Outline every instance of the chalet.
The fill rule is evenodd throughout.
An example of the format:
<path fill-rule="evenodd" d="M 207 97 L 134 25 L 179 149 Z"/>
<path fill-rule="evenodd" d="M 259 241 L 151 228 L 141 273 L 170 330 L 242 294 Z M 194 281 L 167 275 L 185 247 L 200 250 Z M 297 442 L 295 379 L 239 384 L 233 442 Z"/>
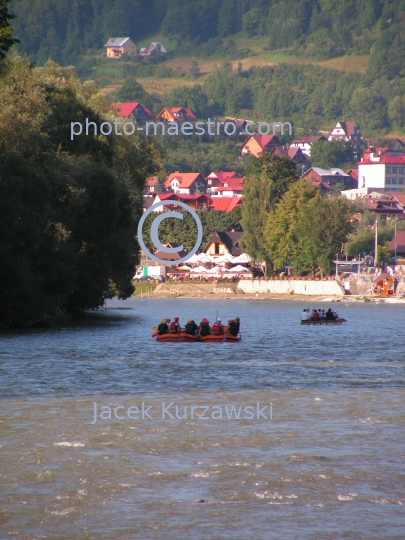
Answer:
<path fill-rule="evenodd" d="M 337 140 L 342 140 L 346 142 L 350 142 L 352 146 L 354 155 L 358 155 L 361 149 L 361 133 L 359 128 L 355 122 L 351 122 L 339 121 L 333 129 L 328 138 L 328 141 Z"/>
<path fill-rule="evenodd" d="M 233 256 L 241 255 L 242 251 L 239 246 L 239 242 L 244 232 L 228 231 L 229 232 L 221 231 L 217 231 L 209 239 L 207 244 L 203 250 L 203 252 L 212 257 L 219 257 L 224 255 L 228 253 Z"/>
<path fill-rule="evenodd" d="M 243 155 L 250 154 L 257 158 L 261 153 L 268 153 L 274 150 L 274 148 L 278 146 L 282 146 L 279 140 L 276 135 L 263 135 L 257 134 L 249 137 L 241 147 L 241 154 Z"/>
<path fill-rule="evenodd" d="M 153 56 L 157 54 L 164 55 L 168 53 L 168 52 L 163 45 L 159 42 L 150 42 L 148 46 L 139 50 L 139 55 L 142 57 L 149 57 Z"/>
<path fill-rule="evenodd" d="M 321 135 L 317 135 L 313 136 L 299 136 L 294 139 L 290 144 L 290 148 L 300 148 L 306 156 L 310 156 L 312 146 L 314 142 L 323 141 L 328 141 L 325 137 Z"/>
<path fill-rule="evenodd" d="M 229 196 L 221 197 L 217 196 L 211 198 L 210 210 L 215 210 L 224 212 L 228 213 L 241 204 L 242 198 L 239 196 Z"/>
<path fill-rule="evenodd" d="M 164 202 L 168 200 L 184 202 L 187 205 L 194 210 L 204 210 L 209 211 L 211 204 L 211 197 L 205 194 L 193 195 L 180 194 L 168 193 L 161 193 L 157 194 L 154 200 L 154 204 L 158 202 Z M 159 212 L 171 210 L 184 210 L 181 206 L 174 204 L 168 204 L 164 206 L 157 207 L 154 211 Z"/>
<path fill-rule="evenodd" d="M 189 109 L 181 107 L 174 108 L 164 107 L 159 113 L 156 117 L 156 120 L 160 118 L 167 121 L 171 122 L 180 121 L 196 121 L 197 119 L 193 112 Z"/>
<path fill-rule="evenodd" d="M 302 148 L 294 147 L 280 146 L 282 147 L 275 147 L 272 153 L 279 156 L 286 156 L 290 158 L 296 165 L 298 171 L 300 175 L 304 174 L 309 168 L 310 170 L 311 165 L 307 157 L 301 149 Z"/>
<path fill-rule="evenodd" d="M 143 124 L 154 119 L 153 115 L 144 105 L 139 102 L 114 102 L 110 104 L 110 107 L 118 116 L 127 118 L 134 121 L 139 124 Z"/>
<path fill-rule="evenodd" d="M 206 192 L 207 185 L 206 181 L 200 173 L 181 173 L 177 171 L 170 174 L 166 180 L 163 185 L 166 190 L 170 190 L 174 192 L 180 194 L 201 194 Z"/>
<path fill-rule="evenodd" d="M 129 37 L 109 38 L 106 44 L 104 44 L 104 48 L 106 48 L 106 56 L 109 58 L 121 58 L 122 55 L 125 54 L 132 57 L 137 55 L 137 47 L 132 41 Z"/>
<path fill-rule="evenodd" d="M 310 181 L 321 182 L 325 182 L 332 186 L 339 183 L 344 184 L 345 189 L 352 189 L 356 187 L 354 179 L 348 174 L 344 172 L 340 169 L 336 168 L 323 169 L 318 167 L 313 167 L 306 172 L 300 177 Z"/>
<path fill-rule="evenodd" d="M 381 191 L 394 191 L 403 192 L 405 185 L 405 156 L 394 156 L 386 152 L 381 155 L 375 153 L 371 153 L 363 156 L 363 160 L 358 163 L 358 188 L 370 188 L 377 189 Z"/>

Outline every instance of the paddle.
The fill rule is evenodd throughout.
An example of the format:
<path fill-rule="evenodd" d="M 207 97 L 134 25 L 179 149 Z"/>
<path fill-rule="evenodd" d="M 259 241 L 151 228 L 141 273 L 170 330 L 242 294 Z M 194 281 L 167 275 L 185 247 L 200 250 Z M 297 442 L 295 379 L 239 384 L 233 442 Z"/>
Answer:
<path fill-rule="evenodd" d="M 158 332 L 156 332 L 150 336 L 153 338 L 156 338 L 158 336 Z"/>
<path fill-rule="evenodd" d="M 156 326 L 152 326 L 152 330 L 157 331 L 158 329 L 158 327 Z"/>

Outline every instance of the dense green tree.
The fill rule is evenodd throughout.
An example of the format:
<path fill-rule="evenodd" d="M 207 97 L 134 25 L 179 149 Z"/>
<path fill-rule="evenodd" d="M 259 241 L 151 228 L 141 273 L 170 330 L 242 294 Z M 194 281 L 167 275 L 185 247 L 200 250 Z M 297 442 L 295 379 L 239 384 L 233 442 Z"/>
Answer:
<path fill-rule="evenodd" d="M 148 107 L 152 109 L 154 101 L 148 93 L 144 89 L 136 80 L 135 77 L 127 77 L 124 82 L 118 93 L 118 97 L 119 101 L 124 102 L 128 102 L 139 101 Z"/>
<path fill-rule="evenodd" d="M 295 165 L 289 158 L 275 156 L 271 154 L 263 154 L 257 159 L 251 161 L 246 170 L 246 176 L 244 182 L 244 199 L 242 207 L 242 216 L 241 223 L 244 233 L 241 243 L 244 250 L 254 259 L 259 261 L 264 260 L 267 268 L 271 266 L 272 262 L 264 243 L 264 232 L 268 215 L 293 183 L 297 181 L 298 177 Z"/>
<path fill-rule="evenodd" d="M 16 43 L 21 42 L 17 39 L 12 37 L 13 27 L 10 23 L 11 20 L 15 19 L 15 15 L 9 13 L 8 9 L 8 5 L 11 0 L 0 0 L 0 60 L 4 59 L 6 52 Z"/>
<path fill-rule="evenodd" d="M 345 142 L 340 140 L 334 141 L 318 141 L 313 144 L 311 150 L 311 163 L 313 167 L 330 168 L 340 167 L 348 163 L 353 162 L 353 150 L 351 144 Z"/>
<path fill-rule="evenodd" d="M 0 112 L 0 260 L 0 323 L 16 325 L 56 315 L 61 309 L 76 313 L 84 309 L 98 306 L 103 298 L 116 294 L 125 298 L 133 292 L 132 277 L 139 253 L 136 238 L 136 223 L 141 214 L 144 179 L 155 171 L 161 157 L 153 146 L 141 142 L 135 134 L 132 138 L 94 135 L 71 137 L 71 121 L 84 123 L 86 118 L 99 125 L 106 119 L 101 112 L 106 109 L 106 99 L 93 83 L 80 84 L 73 68 L 62 68 L 50 62 L 43 68 L 32 68 L 26 60 L 16 56 L 5 60 L 0 86 L 2 105 Z"/>

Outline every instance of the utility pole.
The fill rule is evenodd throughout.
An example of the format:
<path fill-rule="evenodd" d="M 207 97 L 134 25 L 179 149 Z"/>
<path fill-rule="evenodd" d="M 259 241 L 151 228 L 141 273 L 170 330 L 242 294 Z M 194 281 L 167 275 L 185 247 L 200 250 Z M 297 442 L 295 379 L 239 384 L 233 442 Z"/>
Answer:
<path fill-rule="evenodd" d="M 374 262 L 374 266 L 377 267 L 378 259 L 378 219 L 376 216 L 375 227 L 375 253 Z"/>
<path fill-rule="evenodd" d="M 397 240 L 396 236 L 397 232 L 397 218 L 395 215 L 394 228 L 395 229 L 394 236 L 394 246 L 395 250 L 394 255 L 395 259 L 395 263 L 396 265 L 397 247 Z"/>

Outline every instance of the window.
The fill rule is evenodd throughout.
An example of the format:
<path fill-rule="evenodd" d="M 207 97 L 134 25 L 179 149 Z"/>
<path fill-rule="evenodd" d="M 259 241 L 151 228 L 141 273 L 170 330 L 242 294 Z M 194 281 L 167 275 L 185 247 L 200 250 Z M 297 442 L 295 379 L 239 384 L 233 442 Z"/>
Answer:
<path fill-rule="evenodd" d="M 386 184 L 391 184 L 391 178 L 390 177 L 386 177 Z"/>
<path fill-rule="evenodd" d="M 397 174 L 397 167 L 393 167 L 392 169 L 392 173 L 395 174 Z"/>
<path fill-rule="evenodd" d="M 398 180 L 398 184 L 403 185 L 405 184 L 405 179 L 403 178 L 399 178 Z"/>
<path fill-rule="evenodd" d="M 215 248 L 215 254 L 218 255 L 219 255 L 219 243 L 216 243 L 214 244 Z"/>
<path fill-rule="evenodd" d="M 395 177 L 394 176 L 391 180 L 391 183 L 394 184 L 398 184 L 398 179 Z"/>
<path fill-rule="evenodd" d="M 398 173 L 400 174 L 404 174 L 404 168 L 403 167 L 401 168 L 402 167 L 398 168 Z"/>
<path fill-rule="evenodd" d="M 386 174 L 391 174 L 391 167 L 386 167 Z"/>

